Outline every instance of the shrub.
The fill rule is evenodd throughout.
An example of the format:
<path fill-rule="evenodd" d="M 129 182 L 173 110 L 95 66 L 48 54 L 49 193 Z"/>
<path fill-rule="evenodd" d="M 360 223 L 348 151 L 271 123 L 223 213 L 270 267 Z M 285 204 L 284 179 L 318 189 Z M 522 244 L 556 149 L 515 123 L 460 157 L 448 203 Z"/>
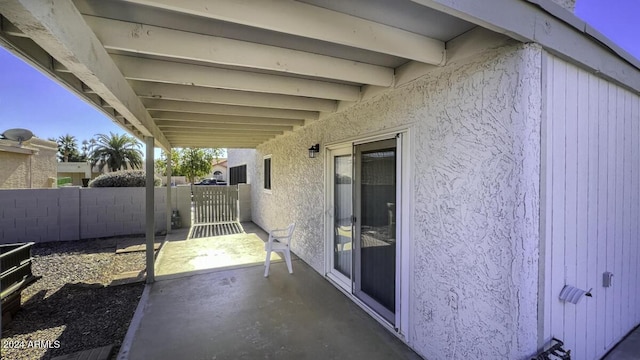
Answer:
<path fill-rule="evenodd" d="M 89 183 L 89 187 L 145 187 L 146 179 L 145 171 L 136 170 L 132 171 L 120 171 L 104 174 L 97 177 Z M 154 175 L 154 186 L 161 186 L 161 179 Z"/>

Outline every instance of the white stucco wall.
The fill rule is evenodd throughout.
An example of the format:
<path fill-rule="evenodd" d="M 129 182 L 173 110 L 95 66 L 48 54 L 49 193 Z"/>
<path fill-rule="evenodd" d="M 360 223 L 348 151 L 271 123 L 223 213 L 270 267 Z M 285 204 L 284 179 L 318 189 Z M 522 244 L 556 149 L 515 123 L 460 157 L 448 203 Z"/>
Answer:
<path fill-rule="evenodd" d="M 416 126 L 419 143 L 416 151 L 415 270 L 414 297 L 414 340 L 428 358 L 522 359 L 536 350 L 537 288 L 539 225 L 539 177 L 541 98 L 541 53 L 536 46 L 524 46 L 523 51 L 506 51 L 498 58 L 488 54 L 458 68 L 444 71 L 424 84 L 425 94 L 428 101 L 423 112 L 426 118 Z"/>
<path fill-rule="evenodd" d="M 408 343 L 427 359 L 519 359 L 535 353 L 537 337 L 537 296 L 539 224 L 539 186 L 541 91 L 541 49 L 535 45 L 512 45 L 487 52 L 435 70 L 426 76 L 403 87 L 383 93 L 341 112 L 259 146 L 255 158 L 256 169 L 252 189 L 254 222 L 266 229 L 282 226 L 292 221 L 298 222 L 292 245 L 294 252 L 320 273 L 324 273 L 324 153 L 313 159 L 308 158 L 307 148 L 316 143 L 325 144 L 411 123 L 415 136 L 414 153 L 410 154 L 414 167 L 412 238 L 410 293 L 411 322 Z M 272 192 L 262 190 L 264 155 L 272 155 Z"/>
<path fill-rule="evenodd" d="M 252 184 L 255 176 L 254 172 L 256 165 L 256 149 L 227 149 L 227 158 L 228 168 L 243 165 L 247 165 L 247 184 Z"/>

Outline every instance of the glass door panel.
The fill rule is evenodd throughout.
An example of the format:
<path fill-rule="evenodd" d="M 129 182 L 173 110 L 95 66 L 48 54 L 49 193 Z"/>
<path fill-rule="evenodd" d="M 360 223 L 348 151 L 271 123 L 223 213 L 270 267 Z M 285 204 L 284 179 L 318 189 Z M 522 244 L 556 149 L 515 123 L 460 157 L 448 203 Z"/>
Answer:
<path fill-rule="evenodd" d="M 355 215 L 356 219 L 354 240 L 355 276 L 354 291 L 356 296 L 393 324 L 395 323 L 396 293 L 396 213 L 395 209 L 396 199 L 396 141 L 393 139 L 355 146 L 356 161 L 355 174 Z"/>
<path fill-rule="evenodd" d="M 352 258 L 352 188 L 353 184 L 352 177 L 353 170 L 351 154 L 334 156 L 333 158 L 334 164 L 334 214 L 333 265 L 333 269 L 350 279 L 351 278 Z"/>

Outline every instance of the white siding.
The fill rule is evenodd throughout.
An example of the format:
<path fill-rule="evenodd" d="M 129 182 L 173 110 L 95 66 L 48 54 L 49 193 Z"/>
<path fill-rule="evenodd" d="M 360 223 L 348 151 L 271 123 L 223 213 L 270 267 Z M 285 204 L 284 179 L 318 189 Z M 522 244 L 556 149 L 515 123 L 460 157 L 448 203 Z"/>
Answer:
<path fill-rule="evenodd" d="M 553 56 L 545 57 L 543 74 L 546 92 L 543 160 L 543 234 L 545 254 L 544 271 L 541 278 L 544 282 L 544 341 L 554 337 L 562 339 L 577 359 L 597 359 L 605 353 L 640 322 L 639 304 L 637 298 L 640 285 L 638 274 L 640 267 L 638 248 L 640 215 L 639 211 L 640 135 L 639 131 L 640 97 Z M 565 285 L 572 285 L 585 290 L 592 288 L 593 298 L 584 298 L 576 305 L 561 302 L 557 296 Z M 602 278 L 605 271 L 614 273 L 613 286 L 609 288 L 602 287 Z"/>

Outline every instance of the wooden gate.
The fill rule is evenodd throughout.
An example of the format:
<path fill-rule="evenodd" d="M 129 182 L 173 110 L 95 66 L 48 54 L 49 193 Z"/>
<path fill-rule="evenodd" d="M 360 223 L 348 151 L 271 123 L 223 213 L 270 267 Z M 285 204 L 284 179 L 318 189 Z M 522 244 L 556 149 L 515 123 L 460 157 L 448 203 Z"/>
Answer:
<path fill-rule="evenodd" d="M 235 222 L 239 222 L 239 213 L 238 190 L 237 186 L 217 186 L 200 185 L 193 187 L 194 224 L 195 225 L 209 225 Z"/>

